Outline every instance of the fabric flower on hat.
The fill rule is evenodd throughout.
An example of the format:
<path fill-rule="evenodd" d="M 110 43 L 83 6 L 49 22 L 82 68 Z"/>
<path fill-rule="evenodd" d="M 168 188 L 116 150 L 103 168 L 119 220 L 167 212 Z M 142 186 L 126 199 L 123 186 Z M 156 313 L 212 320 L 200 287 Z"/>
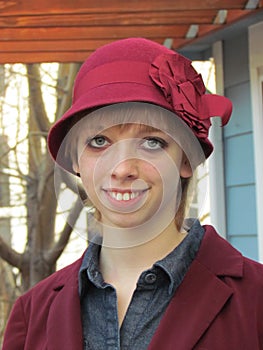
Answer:
<path fill-rule="evenodd" d="M 168 102 L 172 107 L 175 113 L 184 120 L 198 138 L 203 139 L 207 138 L 209 129 L 211 125 L 210 118 L 204 102 L 202 98 L 206 90 L 201 75 L 197 73 L 191 64 L 191 61 L 181 55 L 175 54 L 163 54 L 158 56 L 153 62 L 150 67 L 149 73 L 152 80 L 159 86 Z"/>

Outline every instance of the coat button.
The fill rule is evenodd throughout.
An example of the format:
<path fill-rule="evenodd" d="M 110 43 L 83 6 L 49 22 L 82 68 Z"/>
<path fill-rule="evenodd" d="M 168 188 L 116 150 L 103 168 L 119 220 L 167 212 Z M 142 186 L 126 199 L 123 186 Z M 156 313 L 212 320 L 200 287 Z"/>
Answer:
<path fill-rule="evenodd" d="M 153 284 L 155 283 L 157 278 L 156 274 L 152 273 L 148 273 L 146 274 L 144 279 L 147 284 Z"/>

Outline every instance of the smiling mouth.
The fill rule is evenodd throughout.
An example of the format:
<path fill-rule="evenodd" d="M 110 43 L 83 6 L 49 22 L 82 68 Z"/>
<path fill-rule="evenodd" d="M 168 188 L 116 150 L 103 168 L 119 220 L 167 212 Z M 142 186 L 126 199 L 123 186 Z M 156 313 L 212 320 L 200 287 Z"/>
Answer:
<path fill-rule="evenodd" d="M 129 201 L 138 198 L 141 194 L 145 192 L 147 190 L 133 191 L 126 191 L 108 190 L 104 190 L 111 198 L 117 201 Z"/>

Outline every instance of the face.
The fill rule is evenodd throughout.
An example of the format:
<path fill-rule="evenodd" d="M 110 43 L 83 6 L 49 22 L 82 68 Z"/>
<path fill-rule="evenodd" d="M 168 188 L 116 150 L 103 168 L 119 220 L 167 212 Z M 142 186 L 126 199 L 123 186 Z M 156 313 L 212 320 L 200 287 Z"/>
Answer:
<path fill-rule="evenodd" d="M 191 170 L 181 149 L 175 141 L 165 132 L 146 125 L 134 123 L 128 123 L 124 125 L 115 125 L 105 129 L 101 126 L 81 130 L 79 135 L 78 150 L 78 160 L 73 169 L 80 174 L 83 185 L 89 198 L 100 213 L 102 224 L 122 228 L 138 227 L 152 220 L 164 221 L 175 216 L 180 200 L 180 176 L 185 177 L 191 176 Z"/>

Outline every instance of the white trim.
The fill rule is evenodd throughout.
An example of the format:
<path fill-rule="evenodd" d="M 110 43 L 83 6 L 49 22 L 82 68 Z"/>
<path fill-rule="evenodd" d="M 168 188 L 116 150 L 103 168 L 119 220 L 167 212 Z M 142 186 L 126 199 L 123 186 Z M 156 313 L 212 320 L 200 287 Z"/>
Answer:
<path fill-rule="evenodd" d="M 213 23 L 216 24 L 223 24 L 225 23 L 227 19 L 228 11 L 226 10 L 220 10 L 218 11 Z"/>
<path fill-rule="evenodd" d="M 214 151 L 209 161 L 209 171 L 210 175 L 209 177 L 210 197 L 211 209 L 210 213 L 211 217 L 211 222 L 222 236 L 226 238 L 226 220 L 225 197 L 224 170 L 223 143 L 222 134 L 222 130 L 219 118 L 213 118 L 211 131 L 210 134 L 211 140 L 214 145 Z M 224 93 L 223 64 L 223 51 L 222 42 L 220 41 L 213 44 L 213 56 L 215 61 L 216 83 L 216 92 L 221 95 L 225 94 Z"/>
<path fill-rule="evenodd" d="M 263 159 L 262 155 L 263 145 L 263 121 L 262 92 L 263 70 L 263 49 L 262 44 L 263 22 L 257 24 L 249 27 L 249 48 L 251 92 L 252 109 L 253 131 L 254 148 L 255 170 L 256 194 L 257 216 L 258 243 L 259 261 L 263 262 L 263 188 L 262 184 L 263 172 Z"/>
<path fill-rule="evenodd" d="M 173 43 L 173 39 L 171 38 L 166 38 L 163 43 L 163 45 L 169 49 L 172 49 Z"/>
<path fill-rule="evenodd" d="M 199 25 L 198 25 L 192 24 L 194 25 L 190 25 L 185 37 L 188 39 L 192 39 L 196 37 L 197 37 L 199 29 Z"/>
<path fill-rule="evenodd" d="M 247 10 L 251 9 L 249 10 L 256 9 L 259 5 L 259 0 L 248 0 L 245 6 L 245 9 Z"/>

